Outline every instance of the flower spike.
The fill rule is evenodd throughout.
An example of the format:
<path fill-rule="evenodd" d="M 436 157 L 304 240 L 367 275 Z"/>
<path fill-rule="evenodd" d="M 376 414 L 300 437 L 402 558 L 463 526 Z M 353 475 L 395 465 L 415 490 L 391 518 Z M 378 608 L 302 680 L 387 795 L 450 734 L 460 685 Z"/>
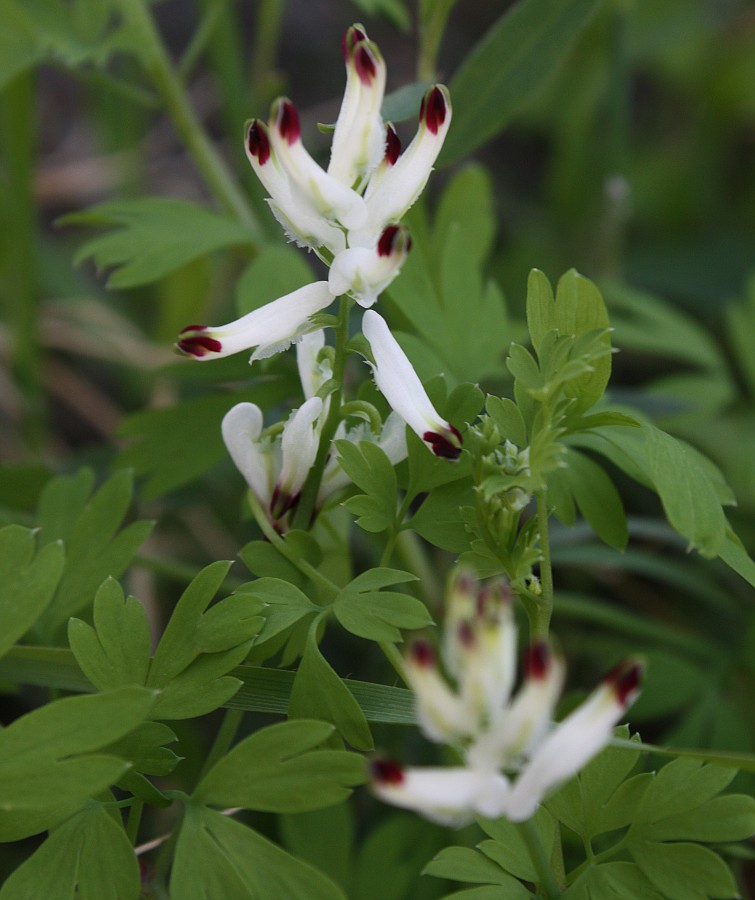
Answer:
<path fill-rule="evenodd" d="M 462 437 L 453 425 L 442 420 L 430 401 L 412 365 L 391 333 L 384 319 L 371 309 L 363 315 L 362 326 L 363 332 L 370 345 L 375 362 L 374 376 L 377 386 L 391 406 L 437 456 L 453 460 L 459 457 L 462 447 Z"/>
<path fill-rule="evenodd" d="M 245 350 L 258 347 L 249 361 L 265 358 L 282 349 L 298 339 L 309 330 L 309 317 L 328 306 L 334 300 L 326 281 L 320 281 L 305 286 L 249 313 L 234 322 L 221 326 L 190 325 L 183 329 L 176 344 L 176 349 L 183 354 L 202 360 L 227 356 Z"/>

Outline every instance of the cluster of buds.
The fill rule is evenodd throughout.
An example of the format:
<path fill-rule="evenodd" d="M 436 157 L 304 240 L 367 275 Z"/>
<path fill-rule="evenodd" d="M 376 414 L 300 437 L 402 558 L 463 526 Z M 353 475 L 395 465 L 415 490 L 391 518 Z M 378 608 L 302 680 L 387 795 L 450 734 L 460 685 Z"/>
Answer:
<path fill-rule="evenodd" d="M 334 130 L 329 165 L 324 170 L 303 147 L 298 111 L 287 98 L 274 101 L 268 123 L 254 118 L 245 129 L 245 149 L 249 162 L 268 193 L 268 205 L 291 241 L 314 252 L 329 268 L 328 279 L 306 285 L 223 326 L 189 325 L 181 332 L 175 348 L 184 355 L 204 361 L 253 349 L 250 362 L 268 357 L 302 341 L 319 327 L 314 317 L 326 309 L 337 296 L 347 295 L 364 308 L 363 331 L 369 345 L 375 381 L 398 417 L 389 417 L 386 435 L 341 426 L 335 438 L 376 439 L 393 461 L 399 454 L 396 432 L 408 424 L 436 455 L 455 460 L 462 450 L 460 433 L 437 414 L 411 364 L 379 315 L 369 309 L 398 273 L 412 246 L 407 228 L 399 221 L 423 190 L 451 123 L 451 105 L 446 87 L 436 84 L 425 93 L 420 107 L 418 132 L 403 153 L 395 128 L 380 117 L 387 74 L 383 58 L 360 24 L 351 26 L 344 35 L 343 48 L 346 67 L 346 89 Z M 223 437 L 238 467 L 276 524 L 292 508 L 317 452 L 317 442 L 329 406 L 305 387 L 306 400 L 284 425 L 263 432 L 261 411 L 253 404 L 243 404 L 230 411 L 223 424 Z M 324 473 L 323 490 L 334 490 L 345 481 L 334 459 Z"/>
<path fill-rule="evenodd" d="M 372 789 L 382 800 L 420 813 L 439 823 L 460 826 L 479 816 L 523 821 L 532 816 L 548 792 L 572 776 L 607 744 L 613 728 L 640 691 L 641 665 L 635 660 L 626 660 L 608 674 L 596 690 L 557 726 L 550 724 L 564 681 L 564 662 L 545 639 L 536 641 L 525 653 L 524 678 L 517 692 L 512 696 L 516 673 L 516 632 L 510 588 L 501 581 L 480 587 L 464 572 L 452 576 L 440 660 L 432 644 L 422 639 L 411 644 L 406 660 L 407 679 L 415 694 L 418 724 L 426 737 L 435 742 L 453 745 L 463 757 L 463 767 L 413 768 L 381 757 L 371 761 Z"/>

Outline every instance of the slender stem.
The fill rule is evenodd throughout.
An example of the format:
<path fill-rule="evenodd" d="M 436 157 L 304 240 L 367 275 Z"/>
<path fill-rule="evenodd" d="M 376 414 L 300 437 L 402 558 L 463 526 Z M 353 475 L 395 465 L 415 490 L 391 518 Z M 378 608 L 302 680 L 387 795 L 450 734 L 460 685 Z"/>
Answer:
<path fill-rule="evenodd" d="M 186 144 L 197 166 L 220 205 L 228 212 L 253 229 L 258 228 L 255 215 L 225 163 L 214 147 L 189 101 L 187 94 L 170 60 L 147 4 L 142 0 L 119 0 L 124 17 L 136 36 L 143 64 L 149 74 L 166 110 L 179 134 Z"/>
<path fill-rule="evenodd" d="M 540 574 L 541 594 L 535 610 L 534 619 L 531 623 L 534 638 L 547 637 L 554 604 L 554 591 L 549 536 L 549 516 L 546 490 L 536 492 L 536 504 L 541 558 L 540 565 Z"/>
<path fill-rule="evenodd" d="M 274 68 L 282 27 L 283 14 L 285 5 L 283 0 L 260 0 L 255 31 L 255 40 L 252 55 L 252 62 L 250 92 L 255 103 L 261 104 L 269 101 L 268 93 L 273 82 Z"/>
<path fill-rule="evenodd" d="M 526 845 L 533 864 L 538 874 L 538 888 L 546 900 L 555 900 L 562 895 L 553 872 L 534 820 L 532 818 L 526 821 L 518 823 L 520 833 Z"/>
<path fill-rule="evenodd" d="M 457 0 L 432 0 L 432 2 L 422 2 L 421 7 L 419 29 L 419 52 L 417 66 L 417 80 L 421 82 L 432 82 L 436 80 L 437 74 L 437 58 L 449 15 Z"/>
<path fill-rule="evenodd" d="M 234 740 L 244 714 L 243 709 L 231 708 L 225 710 L 224 716 L 211 747 L 204 762 L 197 780 L 198 784 L 220 759 L 226 754 Z"/>
<path fill-rule="evenodd" d="M 387 659 L 404 683 L 408 685 L 403 658 L 396 645 L 390 642 L 384 641 L 379 643 L 380 647 Z"/>
<path fill-rule="evenodd" d="M 141 819 L 144 806 L 144 801 L 136 797 L 130 808 L 127 820 L 126 829 L 127 836 L 132 846 L 136 846 Z"/>
<path fill-rule="evenodd" d="M 341 409 L 343 401 L 343 387 L 346 358 L 346 347 L 349 335 L 349 314 L 353 301 L 346 297 L 341 297 L 338 318 L 335 328 L 336 338 L 332 380 L 338 387 L 330 396 L 330 405 L 328 415 L 322 430 L 317 455 L 303 489 L 295 514 L 293 524 L 294 528 L 308 529 L 312 519 L 323 474 L 329 456 L 332 451 L 331 443 L 341 419 Z"/>

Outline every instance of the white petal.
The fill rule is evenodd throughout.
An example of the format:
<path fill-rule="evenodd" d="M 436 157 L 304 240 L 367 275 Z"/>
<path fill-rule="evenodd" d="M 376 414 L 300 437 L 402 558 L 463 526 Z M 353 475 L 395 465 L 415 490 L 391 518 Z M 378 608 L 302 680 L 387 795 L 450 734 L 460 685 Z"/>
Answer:
<path fill-rule="evenodd" d="M 332 368 L 328 362 L 318 362 L 318 355 L 325 345 L 325 334 L 324 329 L 318 329 L 303 336 L 296 346 L 297 367 L 305 398 L 308 399 L 314 396 L 323 384 L 332 377 Z"/>
<path fill-rule="evenodd" d="M 263 507 L 267 509 L 270 502 L 275 476 L 273 471 L 274 461 L 268 441 L 263 445 L 260 440 L 263 424 L 263 414 L 257 405 L 248 402 L 238 404 L 231 408 L 223 418 L 221 428 L 223 439 L 230 456 Z"/>
<path fill-rule="evenodd" d="M 490 818 L 497 818 L 505 808 L 510 788 L 505 776 L 495 773 L 481 772 L 468 768 L 394 768 L 401 777 L 381 778 L 379 764 L 373 764 L 373 790 L 380 799 L 399 807 L 413 810 L 438 823 L 458 827 L 468 823 L 478 814 Z"/>
<path fill-rule="evenodd" d="M 461 449 L 461 439 L 455 428 L 442 420 L 432 405 L 414 369 L 382 317 L 371 309 L 363 315 L 362 330 L 369 343 L 375 360 L 374 375 L 376 384 L 392 408 L 427 445 L 435 454 L 449 458 L 457 458 Z"/>
<path fill-rule="evenodd" d="M 270 137 L 275 154 L 281 168 L 289 178 L 292 199 L 305 205 L 311 213 L 320 215 L 330 221 L 338 222 L 346 228 L 356 228 L 364 224 L 367 216 L 367 209 L 362 197 L 348 186 L 326 173 L 312 158 L 303 146 L 300 136 L 298 114 L 291 102 L 283 98 L 274 104 L 271 116 Z"/>
<path fill-rule="evenodd" d="M 384 146 L 384 128 L 380 112 L 385 87 L 386 67 L 377 46 L 367 40 L 363 31 L 352 26 L 344 38 L 347 74 L 347 85 L 334 133 L 328 174 L 349 186 L 360 187 L 366 177 L 380 161 Z"/>
<path fill-rule="evenodd" d="M 189 326 L 182 331 L 176 346 L 182 353 L 204 360 L 226 356 L 255 347 L 267 348 L 271 346 L 283 348 L 306 332 L 309 317 L 328 306 L 334 300 L 326 281 L 320 281 L 310 284 L 254 310 L 237 320 L 222 326 Z M 262 358 L 266 355 L 263 348 L 253 358 Z"/>
<path fill-rule="evenodd" d="M 418 640 L 411 645 L 405 659 L 405 671 L 407 682 L 414 692 L 418 723 L 425 736 L 438 743 L 455 743 L 474 734 L 477 726 L 477 718 L 474 711 L 463 698 L 454 693 L 439 672 L 432 647 L 425 640 Z"/>
<path fill-rule="evenodd" d="M 357 247 L 347 249 L 337 254 L 332 263 L 329 275 L 330 290 L 336 295 L 350 293 L 362 307 L 371 307 L 398 274 L 411 246 L 408 230 L 401 226 L 389 225 L 383 232 L 375 246 L 371 248 Z"/>
<path fill-rule="evenodd" d="M 420 126 L 413 141 L 392 167 L 381 171 L 380 178 L 368 184 L 364 197 L 368 210 L 368 219 L 362 227 L 354 226 L 355 233 L 349 237 L 351 245 L 366 245 L 380 233 L 387 223 L 399 221 L 416 200 L 424 188 L 445 139 L 451 120 L 451 107 L 449 95 L 445 87 L 436 85 L 425 94 L 420 112 Z"/>
<path fill-rule="evenodd" d="M 304 402 L 301 407 L 292 413 L 285 425 L 281 441 L 282 458 L 280 475 L 274 493 L 272 511 L 275 519 L 284 513 L 297 499 L 315 459 L 319 445 L 320 430 L 318 426 L 318 418 L 322 412 L 323 404 L 319 397 L 312 397 Z"/>
<path fill-rule="evenodd" d="M 507 814 L 514 821 L 526 820 L 534 813 L 547 791 L 573 776 L 603 748 L 611 736 L 612 730 L 629 704 L 634 700 L 638 691 L 640 672 L 638 664 L 631 661 L 604 682 L 541 742 L 514 784 Z"/>

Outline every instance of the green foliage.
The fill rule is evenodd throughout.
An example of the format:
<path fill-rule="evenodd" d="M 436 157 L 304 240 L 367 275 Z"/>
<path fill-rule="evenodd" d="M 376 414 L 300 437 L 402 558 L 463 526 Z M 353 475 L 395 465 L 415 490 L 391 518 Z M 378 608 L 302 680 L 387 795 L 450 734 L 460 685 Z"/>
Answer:
<path fill-rule="evenodd" d="M 61 540 L 65 547 L 65 567 L 52 601 L 38 620 L 37 632 L 48 639 L 56 635 L 70 616 L 90 604 L 99 585 L 108 577 L 118 578 L 124 573 L 140 545 L 145 541 L 152 528 L 152 522 L 140 521 L 121 527 L 132 500 L 132 475 L 126 471 L 115 474 L 93 493 L 94 475 L 90 469 L 81 469 L 76 475 L 57 477 L 48 482 L 41 495 L 37 517 L 41 546 Z"/>
<path fill-rule="evenodd" d="M 177 843 L 170 884 L 171 896 L 185 900 L 203 900 L 208 897 L 233 897 L 239 900 L 249 900 L 266 895 L 290 898 L 294 900 L 345 900 L 345 896 L 335 884 L 311 866 L 295 858 L 249 828 L 213 810 L 192 803 L 188 805 Z"/>
<path fill-rule="evenodd" d="M 397 481 L 394 469 L 383 450 L 372 442 L 361 442 L 357 445 L 345 440 L 336 441 L 341 466 L 349 477 L 364 493 L 358 494 L 346 501 L 346 506 L 357 518 L 357 524 L 365 530 L 371 532 L 382 532 L 395 526 Z"/>
<path fill-rule="evenodd" d="M 0 530 L 0 629 L 0 657 L 32 627 L 51 601 L 63 571 L 65 561 L 62 543 L 56 542 L 37 550 L 34 532 L 20 526 L 9 525 Z"/>
<path fill-rule="evenodd" d="M 93 684 L 101 690 L 132 684 L 142 684 L 161 691 L 152 713 L 155 718 L 180 719 L 202 715 L 224 704 L 238 689 L 240 681 L 226 674 L 246 657 L 253 637 L 264 624 L 261 616 L 262 602 L 242 592 L 207 608 L 227 573 L 230 563 L 218 562 L 200 572 L 181 596 L 166 627 L 154 656 L 150 659 L 150 633 L 144 609 L 133 597 L 124 601 L 122 592 L 115 582 L 106 582 L 97 594 L 94 610 L 94 627 L 74 618 L 68 627 L 71 647 L 81 668 Z"/>
<path fill-rule="evenodd" d="M 598 7 L 598 0 L 524 0 L 507 11 L 488 31 L 466 59 L 451 81 L 451 92 L 457 110 L 453 127 L 445 144 L 440 163 L 447 166 L 458 161 L 500 131 L 508 122 L 517 108 L 535 95 L 553 75 Z"/>
<path fill-rule="evenodd" d="M 60 221 L 70 224 L 112 228 L 108 233 L 91 239 L 82 245 L 75 258 L 77 264 L 91 257 L 99 269 L 114 268 L 107 282 L 109 287 L 124 289 L 154 282 L 197 258 L 219 249 L 231 246 L 255 246 L 260 237 L 254 231 L 232 219 L 189 202 L 172 199 L 149 197 L 103 204 L 83 212 L 69 214 Z"/>
<path fill-rule="evenodd" d="M 235 805 L 265 811 L 294 813 L 307 811 L 341 802 L 349 796 L 351 786 L 366 781 L 366 770 L 361 756 L 341 750 L 317 749 L 334 733 L 334 727 L 324 722 L 312 721 L 301 718 L 259 730 L 235 746 L 204 778 L 193 795 L 193 799 L 210 805 L 223 806 Z"/>
<path fill-rule="evenodd" d="M 0 891 L 1 900 L 29 900 L 41 896 L 66 900 L 132 900 L 139 896 L 140 886 L 139 866 L 131 845 L 122 827 L 115 822 L 102 804 L 91 801 L 86 807 L 50 831 L 49 837 L 7 880 Z"/>
<path fill-rule="evenodd" d="M 380 588 L 418 579 L 410 573 L 383 568 L 374 568 L 357 577 L 338 594 L 333 605 L 335 616 L 347 631 L 369 640 L 398 642 L 402 640 L 400 629 L 416 629 L 425 627 L 433 622 L 423 603 L 415 598 L 403 593 L 382 590 Z"/>
<path fill-rule="evenodd" d="M 56 701 L 23 716 L 0 733 L 0 787 L 4 803 L 0 812 L 0 841 L 15 841 L 56 826 L 85 805 L 86 801 L 117 781 L 130 767 L 129 761 L 103 751 L 106 747 L 138 726 L 149 714 L 155 699 L 154 692 L 139 688 L 125 688 L 94 696 L 74 697 Z"/>

